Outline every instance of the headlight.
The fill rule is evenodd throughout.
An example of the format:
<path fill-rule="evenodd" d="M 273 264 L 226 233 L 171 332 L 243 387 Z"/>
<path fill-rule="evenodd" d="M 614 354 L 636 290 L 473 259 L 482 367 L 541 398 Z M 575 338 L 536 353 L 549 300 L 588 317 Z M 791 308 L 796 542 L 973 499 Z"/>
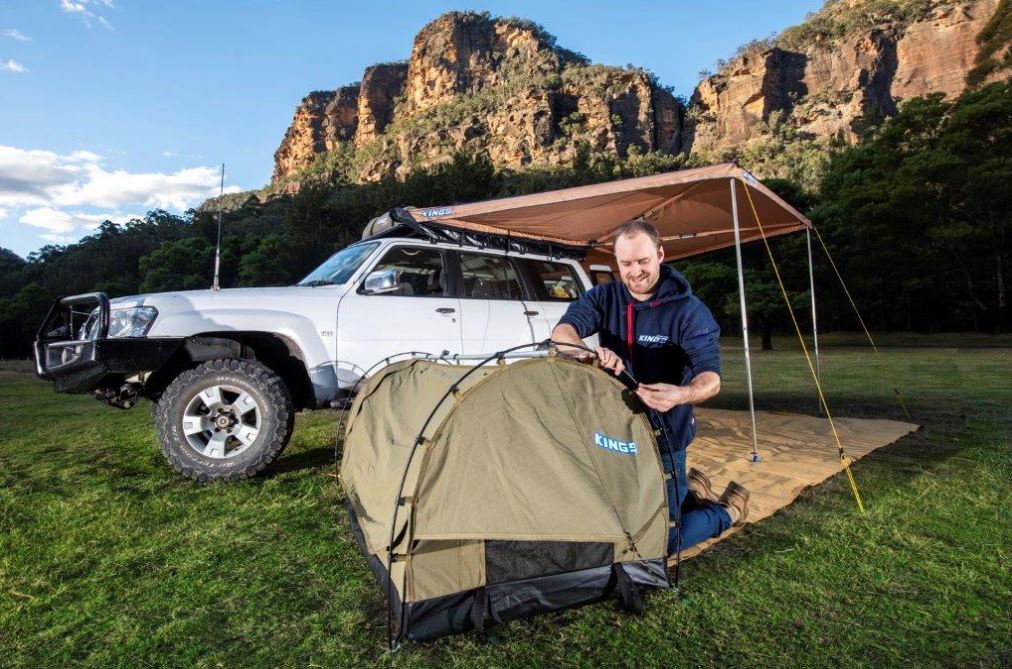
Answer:
<path fill-rule="evenodd" d="M 154 307 L 144 306 L 142 307 L 134 307 L 112 310 L 110 314 L 108 337 L 144 337 L 152 325 L 158 313 Z"/>

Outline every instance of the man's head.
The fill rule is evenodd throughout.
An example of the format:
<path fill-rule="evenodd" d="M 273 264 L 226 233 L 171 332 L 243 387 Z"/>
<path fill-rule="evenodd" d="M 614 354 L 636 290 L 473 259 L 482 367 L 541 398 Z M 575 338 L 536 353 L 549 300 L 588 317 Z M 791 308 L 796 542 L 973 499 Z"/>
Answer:
<path fill-rule="evenodd" d="M 660 265 L 663 261 L 664 254 L 656 228 L 651 224 L 641 221 L 630 221 L 619 227 L 613 235 L 614 250 L 621 280 L 636 299 L 645 299 L 655 291 L 660 275 Z"/>

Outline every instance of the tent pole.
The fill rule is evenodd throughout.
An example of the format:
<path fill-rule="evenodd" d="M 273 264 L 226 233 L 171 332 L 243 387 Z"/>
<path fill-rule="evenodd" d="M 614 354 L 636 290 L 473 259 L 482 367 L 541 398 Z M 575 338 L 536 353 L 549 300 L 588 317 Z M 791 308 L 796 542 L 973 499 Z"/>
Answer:
<path fill-rule="evenodd" d="M 736 182 L 735 178 L 730 178 L 732 214 L 733 220 L 739 291 L 743 341 L 750 414 L 751 418 L 753 447 L 751 457 L 752 462 L 760 462 L 761 458 L 758 452 L 756 421 L 754 403 L 748 326 L 742 261 L 740 232 L 737 201 Z"/>
<path fill-rule="evenodd" d="M 810 283 L 813 340 L 816 372 L 816 377 L 821 383 L 821 370 L 818 339 L 817 316 L 816 301 L 815 292 L 810 228 L 806 228 L 806 236 L 808 256 L 808 264 Z M 819 416 L 823 416 L 823 408 L 820 401 L 818 407 Z"/>

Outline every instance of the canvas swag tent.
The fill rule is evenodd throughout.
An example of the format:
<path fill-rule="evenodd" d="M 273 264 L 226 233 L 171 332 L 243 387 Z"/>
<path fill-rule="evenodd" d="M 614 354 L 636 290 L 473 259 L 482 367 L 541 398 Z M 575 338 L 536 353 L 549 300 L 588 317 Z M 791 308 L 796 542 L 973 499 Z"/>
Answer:
<path fill-rule="evenodd" d="M 667 587 L 666 550 L 669 523 L 663 472 L 652 427 L 624 385 L 607 372 L 555 356 L 472 368 L 416 358 L 391 364 L 368 379 L 350 409 L 340 474 L 356 537 L 389 600 L 392 635 L 397 639 L 426 639 L 589 601 L 616 593 L 625 604 L 633 607 L 640 587 Z"/>

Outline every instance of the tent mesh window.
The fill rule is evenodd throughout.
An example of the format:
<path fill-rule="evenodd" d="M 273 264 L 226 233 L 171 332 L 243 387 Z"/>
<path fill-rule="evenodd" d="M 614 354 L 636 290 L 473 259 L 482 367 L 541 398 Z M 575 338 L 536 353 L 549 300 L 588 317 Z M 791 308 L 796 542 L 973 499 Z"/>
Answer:
<path fill-rule="evenodd" d="M 485 560 L 486 582 L 490 584 L 504 583 L 516 580 L 612 565 L 615 546 L 611 543 L 599 542 L 525 541 L 503 541 L 491 540 L 485 542 Z"/>

